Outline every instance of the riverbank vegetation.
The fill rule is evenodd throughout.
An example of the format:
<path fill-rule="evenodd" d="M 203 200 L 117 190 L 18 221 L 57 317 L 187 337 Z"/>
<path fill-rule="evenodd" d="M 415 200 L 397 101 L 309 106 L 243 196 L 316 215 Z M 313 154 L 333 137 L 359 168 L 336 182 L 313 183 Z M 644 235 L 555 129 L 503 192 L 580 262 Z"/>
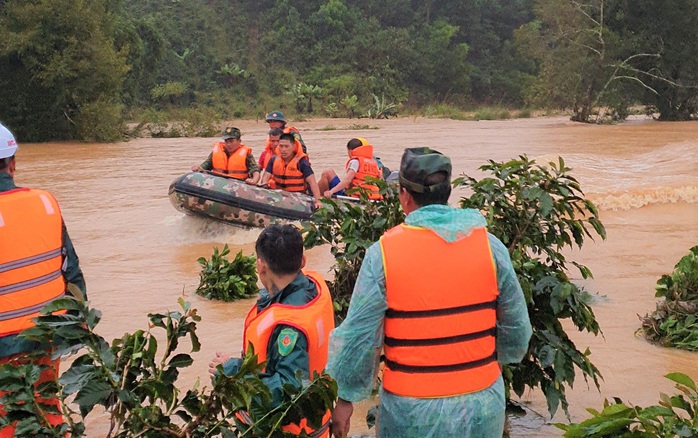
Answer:
<path fill-rule="evenodd" d="M 228 302 L 248 298 L 255 297 L 259 291 L 257 284 L 256 258 L 254 255 L 248 256 L 243 255 L 242 250 L 238 252 L 231 262 L 228 258 L 230 250 L 226 243 L 221 251 L 214 247 L 212 257 L 208 259 L 202 257 L 197 260 L 202 268 L 200 272 L 200 282 L 196 290 L 197 294 L 209 299 L 214 299 Z"/>
<path fill-rule="evenodd" d="M 148 315 L 149 329 L 127 334 L 109 344 L 94 330 L 101 319 L 101 312 L 73 299 L 59 299 L 45 307 L 35 327 L 24 331 L 20 336 L 53 346 L 53 357 L 58 358 L 79 354 L 58 380 L 35 385 L 44 366 L 22 363 L 9 363 L 0 366 L 0 403 L 6 412 L 0 419 L 0 430 L 16 421 L 15 436 L 35 436 L 54 438 L 85 436 L 85 418 L 99 406 L 106 410 L 111 425 L 106 438 L 127 437 L 177 438 L 190 437 L 284 437 L 281 426 L 305 417 L 314 427 L 319 427 L 324 413 L 333 406 L 336 395 L 336 383 L 325 373 L 298 389 L 289 385 L 283 388 L 283 402 L 273 407 L 271 391 L 259 377 L 262 368 L 253 352 L 249 351 L 238 372 L 231 377 L 220 373 L 212 377 L 209 385 L 198 380 L 194 386 L 184 392 L 176 386 L 180 371 L 194 363 L 191 354 L 177 351 L 183 345 L 191 346 L 191 352 L 199 351 L 200 343 L 196 333 L 196 325 L 201 319 L 189 303 L 179 299 L 180 310 Z M 62 413 L 65 423 L 54 427 L 47 421 L 47 414 Z M 252 424 L 244 424 L 235 414 L 242 411 L 249 415 Z M 60 408 L 46 401 L 57 396 L 63 401 Z M 71 310 L 69 314 L 52 313 L 61 309 Z M 34 355 L 46 354 L 38 350 Z"/>
<path fill-rule="evenodd" d="M 627 404 L 619 398 L 614 398 L 612 402 L 605 400 L 603 411 L 588 409 L 592 417 L 579 423 L 563 424 L 558 422 L 555 426 L 565 431 L 564 438 L 604 438 L 627 437 L 667 438 L 684 437 L 698 437 L 698 392 L 695 382 L 687 375 L 680 373 L 670 373 L 664 377 L 676 383 L 676 389 L 682 393 L 671 395 L 660 393 L 660 400 L 657 405 L 642 407 Z"/>
<path fill-rule="evenodd" d="M 0 118 L 23 141 L 65 140 L 112 141 L 130 135 L 214 135 L 221 120 L 261 118 L 270 109 L 282 109 L 293 117 L 391 117 L 398 115 L 461 117 L 479 107 L 502 108 L 497 114 L 481 114 L 482 118 L 526 115 L 537 109 L 565 111 L 574 120 L 593 123 L 624 119 L 631 105 L 640 105 L 646 113 L 666 121 L 696 119 L 698 107 L 698 5 L 693 0 L 586 0 L 578 3 L 561 0 L 525 0 L 513 2 L 463 0 L 388 2 L 381 0 L 195 0 L 191 1 L 127 0 L 7 0 L 0 3 Z M 140 130 L 126 130 L 126 122 L 142 125 Z"/>
<path fill-rule="evenodd" d="M 691 351 L 698 351 L 698 246 L 694 246 L 676 265 L 671 275 L 664 275 L 657 281 L 656 296 L 664 299 L 657 303 L 655 311 L 641 318 L 642 324 L 641 330 L 649 341 L 663 346 L 684 349 Z"/>

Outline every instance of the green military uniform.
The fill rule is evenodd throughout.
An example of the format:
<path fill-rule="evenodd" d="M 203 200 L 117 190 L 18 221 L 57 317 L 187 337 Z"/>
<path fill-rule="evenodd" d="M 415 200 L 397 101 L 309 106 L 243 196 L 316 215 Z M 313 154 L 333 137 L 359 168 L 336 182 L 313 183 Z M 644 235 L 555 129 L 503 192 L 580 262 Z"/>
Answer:
<path fill-rule="evenodd" d="M 268 343 L 266 370 L 259 375 L 272 392 L 275 406 L 282 402 L 282 389 L 284 384 L 300 385 L 296 377 L 296 372 L 300 370 L 304 379 L 310 379 L 310 364 L 308 350 L 308 341 L 303 332 L 287 325 L 279 324 L 273 330 Z M 319 292 L 314 282 L 307 277 L 303 273 L 299 273 L 293 281 L 281 291 L 271 297 L 265 288 L 260 291 L 261 297 L 257 302 L 257 311 L 261 312 L 273 304 L 281 304 L 293 306 L 302 306 L 307 304 L 315 298 Z M 241 362 L 240 358 L 234 358 L 223 364 L 223 370 L 226 375 L 231 375 L 236 373 Z"/>
<path fill-rule="evenodd" d="M 69 236 L 65 225 L 63 225 L 63 251 L 64 259 L 63 276 L 68 286 L 72 284 L 80 290 L 84 296 L 80 298 L 86 299 L 86 286 L 82 271 L 79 266 L 79 260 Z M 27 341 L 15 335 L 0 337 L 0 357 L 5 357 L 20 353 L 34 350 L 40 348 L 36 342 Z M 15 184 L 12 176 L 4 172 L 0 172 L 0 193 L 18 188 Z"/>

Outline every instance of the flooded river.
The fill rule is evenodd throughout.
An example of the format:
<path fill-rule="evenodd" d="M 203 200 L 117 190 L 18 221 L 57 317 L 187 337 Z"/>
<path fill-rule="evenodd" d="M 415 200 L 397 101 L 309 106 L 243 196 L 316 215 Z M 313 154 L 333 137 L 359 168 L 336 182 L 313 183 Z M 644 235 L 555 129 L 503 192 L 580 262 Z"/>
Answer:
<path fill-rule="evenodd" d="M 633 333 L 640 327 L 639 317 L 655 309 L 654 286 L 698 240 L 698 123 L 662 123 L 640 117 L 618 126 L 594 126 L 574 124 L 561 117 L 481 122 L 404 118 L 385 121 L 324 119 L 294 124 L 301 130 L 317 174 L 329 166 L 341 171 L 346 161 L 346 141 L 355 136 L 367 137 L 387 166 L 397 168 L 404 147 L 430 146 L 452 157 L 454 176 L 464 173 L 480 178 L 478 167 L 490 159 L 502 161 L 524 154 L 542 164 L 562 156 L 586 194 L 599 208 L 609 238 L 587 243 L 582 250 L 572 251 L 567 258 L 589 266 L 595 277 L 582 284 L 595 298 L 593 308 L 603 332 L 603 337 L 574 332 L 571 324 L 566 326 L 579 349 L 591 348 L 591 359 L 604 376 L 600 392 L 580 379 L 568 393 L 571 415 L 576 422 L 587 417 L 586 407 L 601 408 L 603 399 L 617 396 L 628 402 L 644 406 L 657 403 L 660 392 L 674 393 L 673 384 L 661 376 L 676 370 L 698 380 L 698 354 L 654 347 Z M 199 378 L 207 382 L 207 364 L 217 350 L 235 354 L 241 349 L 243 319 L 253 300 L 229 304 L 208 301 L 193 294 L 198 284 L 199 257 L 210 257 L 214 246 L 230 245 L 233 254 L 241 249 L 251 255 L 259 230 L 246 230 L 181 214 L 172 207 L 167 196 L 168 185 L 178 176 L 205 159 L 215 138 L 141 139 L 116 144 L 22 144 L 17 155 L 16 184 L 51 190 L 58 198 L 86 278 L 90 303 L 104 313 L 97 331 L 108 340 L 147 326 L 147 313 L 176 309 L 180 295 L 192 302 L 203 318 L 198 330 L 203 349 L 194 355 L 194 366 L 184 370 L 180 383 L 185 390 Z M 265 122 L 239 121 L 232 123 L 242 130 L 244 142 L 259 156 L 267 130 Z M 561 436 L 561 431 L 533 420 L 513 428 L 512 436 Z M 334 261 L 326 248 L 316 248 L 308 253 L 308 267 L 327 273 Z M 105 414 L 94 413 L 86 420 L 89 437 L 105 436 L 108 426 Z M 534 411 L 547 416 L 544 396 L 535 390 L 521 399 Z M 362 404 L 353 418 L 352 435 L 367 431 L 362 414 L 371 403 Z M 359 131 L 346 129 L 357 123 L 371 128 Z M 566 421 L 559 412 L 552 421 Z M 449 201 L 456 204 L 459 194 L 454 193 Z"/>

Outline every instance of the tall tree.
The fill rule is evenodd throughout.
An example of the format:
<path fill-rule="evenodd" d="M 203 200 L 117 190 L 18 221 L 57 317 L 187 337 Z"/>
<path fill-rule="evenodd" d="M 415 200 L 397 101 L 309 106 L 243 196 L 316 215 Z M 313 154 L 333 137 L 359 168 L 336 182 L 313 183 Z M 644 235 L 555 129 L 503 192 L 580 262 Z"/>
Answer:
<path fill-rule="evenodd" d="M 0 117 L 25 141 L 44 141 L 48 139 L 112 140 L 119 136 L 121 120 L 120 94 L 124 77 L 128 70 L 126 63 L 126 50 L 117 48 L 114 43 L 117 19 L 111 0 L 6 0 L 2 6 L 0 17 L 0 61 L 0 98 L 4 103 Z M 47 126 L 51 126 L 51 133 L 47 135 Z"/>

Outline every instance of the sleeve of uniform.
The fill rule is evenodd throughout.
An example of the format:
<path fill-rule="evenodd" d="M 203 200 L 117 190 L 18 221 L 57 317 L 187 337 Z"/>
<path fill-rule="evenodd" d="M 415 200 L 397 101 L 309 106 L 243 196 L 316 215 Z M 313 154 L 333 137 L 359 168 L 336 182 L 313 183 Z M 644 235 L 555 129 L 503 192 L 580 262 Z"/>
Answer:
<path fill-rule="evenodd" d="M 302 174 L 303 179 L 305 179 L 314 174 L 314 172 L 307 158 L 304 158 L 300 160 L 298 164 L 298 168 Z"/>
<path fill-rule="evenodd" d="M 62 268 L 64 278 L 66 282 L 66 287 L 68 291 L 79 299 L 87 300 L 85 280 L 79 264 L 79 260 L 67 231 L 67 228 L 63 224 L 63 239 L 64 261 Z M 83 296 L 77 296 L 80 292 Z"/>
<path fill-rule="evenodd" d="M 290 384 L 299 387 L 300 383 L 296 377 L 296 372 L 300 370 L 303 379 L 309 380 L 310 376 L 310 365 L 308 351 L 308 344 L 307 339 L 302 332 L 286 325 L 280 325 L 274 329 L 269 341 L 267 355 L 267 363 L 266 368 L 267 372 L 261 373 L 260 377 L 270 389 L 273 396 L 273 402 L 276 407 L 283 401 L 283 385 Z M 290 348 L 281 346 L 279 334 L 287 330 L 295 334 L 296 338 Z"/>
<path fill-rule="evenodd" d="M 532 332 L 527 306 L 523 293 L 512 265 L 509 254 L 505 246 L 493 235 L 489 234 L 489 240 L 496 267 L 499 295 L 497 307 L 497 333 L 496 346 L 498 361 L 503 364 L 520 362 L 526 353 Z"/>
<path fill-rule="evenodd" d="M 258 172 L 259 171 L 259 167 L 252 153 L 247 154 L 246 162 L 246 166 L 248 170 L 248 175 L 251 176 L 254 172 Z"/>
<path fill-rule="evenodd" d="M 274 163 L 278 156 L 277 155 L 273 155 L 270 159 L 265 169 L 266 173 L 271 174 L 273 174 L 273 171 Z"/>
<path fill-rule="evenodd" d="M 385 282 L 385 274 L 382 261 L 382 252 L 379 243 L 374 243 L 367 251 L 354 288 L 347 316 L 340 326 L 331 332 L 329 343 L 329 357 L 327 371 L 337 382 L 339 398 L 352 402 L 357 402 L 370 396 L 374 387 L 375 377 L 383 344 L 383 320 L 387 308 Z"/>
<path fill-rule="evenodd" d="M 210 153 L 206 160 L 202 163 L 201 163 L 200 167 L 205 170 L 211 170 L 213 169 L 212 162 L 212 153 Z"/>

